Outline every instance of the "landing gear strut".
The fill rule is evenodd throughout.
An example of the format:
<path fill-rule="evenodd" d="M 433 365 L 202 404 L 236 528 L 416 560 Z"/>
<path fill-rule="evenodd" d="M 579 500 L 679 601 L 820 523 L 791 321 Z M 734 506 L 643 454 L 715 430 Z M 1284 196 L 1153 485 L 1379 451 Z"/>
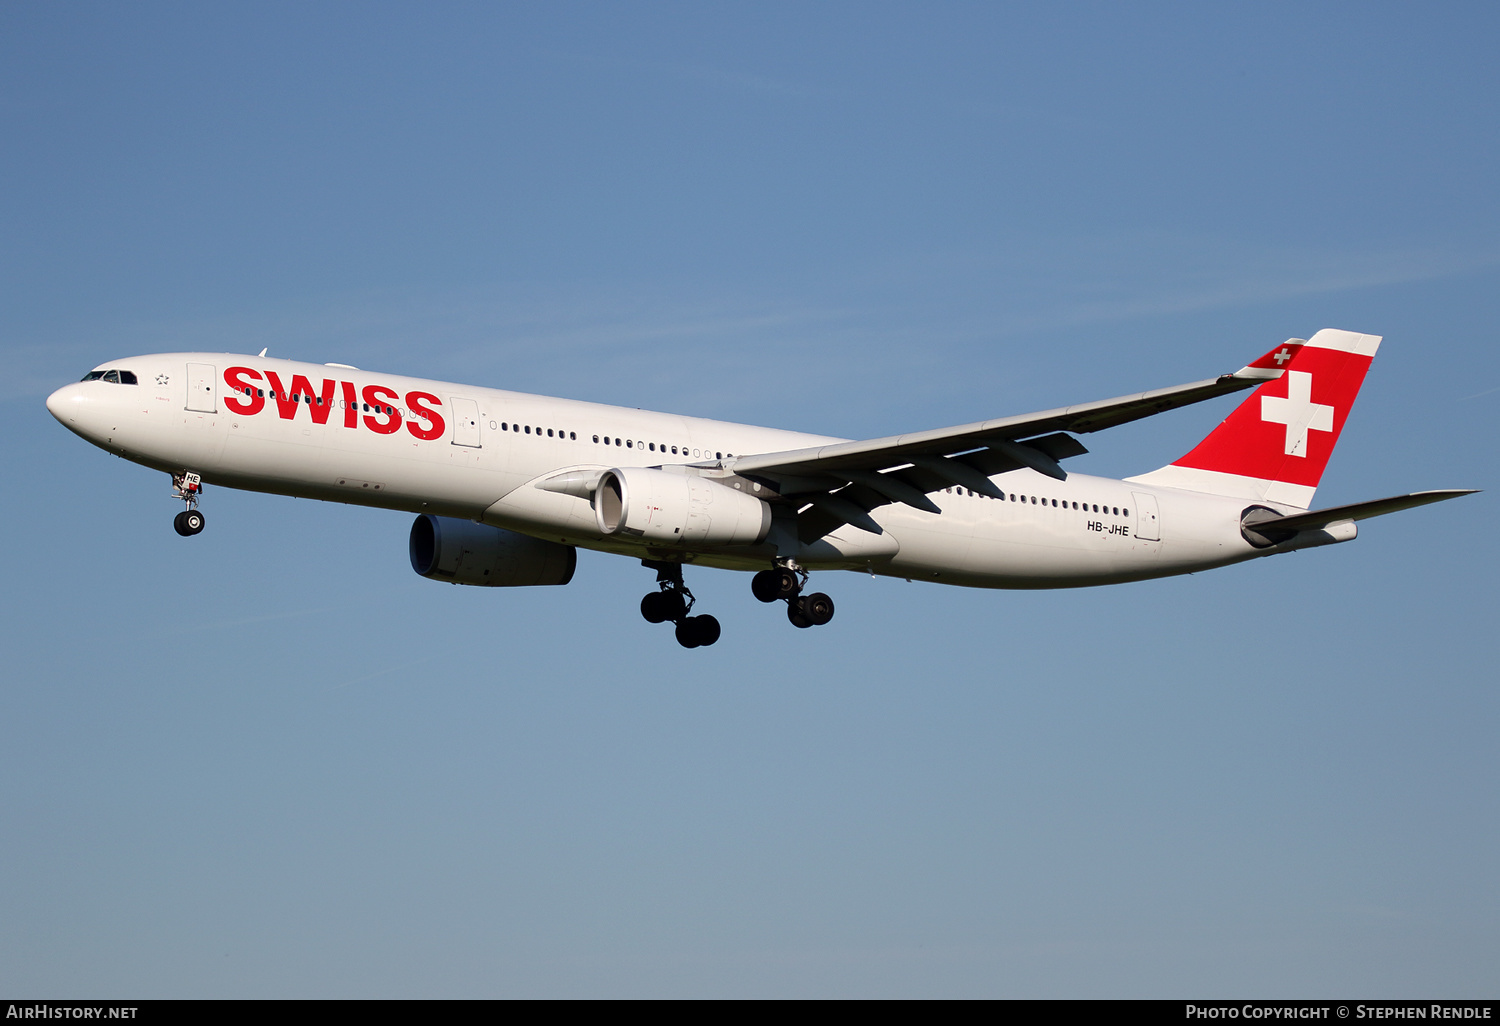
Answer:
<path fill-rule="evenodd" d="M 658 591 L 647 594 L 641 601 L 641 614 L 648 622 L 657 623 L 671 621 L 675 623 L 675 636 L 679 644 L 686 648 L 711 646 L 719 640 L 721 633 L 719 621 L 711 615 L 689 616 L 695 600 L 683 581 L 681 563 L 642 560 L 642 565 L 657 571 Z"/>
<path fill-rule="evenodd" d="M 203 488 L 200 475 L 188 471 L 173 475 L 174 497 L 181 499 L 186 503 L 186 509 L 174 517 L 174 528 L 179 535 L 186 537 L 195 535 L 201 532 L 205 525 L 205 518 L 197 508 L 198 500 Z"/>
<path fill-rule="evenodd" d="M 834 616 L 834 605 L 832 599 L 824 593 L 801 594 L 810 575 L 794 561 L 787 560 L 770 569 L 759 572 L 752 579 L 752 594 L 762 602 L 786 601 L 788 605 L 788 619 L 796 627 L 805 628 L 827 624 Z"/>

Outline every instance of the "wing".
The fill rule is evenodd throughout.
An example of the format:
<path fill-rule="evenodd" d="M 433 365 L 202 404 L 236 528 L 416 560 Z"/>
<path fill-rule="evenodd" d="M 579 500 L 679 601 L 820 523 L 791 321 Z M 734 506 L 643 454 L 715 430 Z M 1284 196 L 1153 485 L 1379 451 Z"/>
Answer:
<path fill-rule="evenodd" d="M 1281 368 L 1301 347 L 1303 340 L 1292 339 L 1232 374 L 1193 383 L 1047 411 L 877 439 L 836 443 L 804 449 L 742 456 L 724 462 L 725 470 L 771 483 L 780 496 L 800 500 L 799 535 L 808 542 L 846 523 L 878 535 L 882 531 L 869 515 L 869 510 L 897 501 L 935 514 L 941 511 L 926 495 L 956 485 L 991 497 L 1000 495 L 989 477 L 1026 466 L 1060 480 L 1067 478 L 1059 461 L 1088 451 L 1072 434 L 1094 432 L 1248 388 L 1281 376 Z"/>

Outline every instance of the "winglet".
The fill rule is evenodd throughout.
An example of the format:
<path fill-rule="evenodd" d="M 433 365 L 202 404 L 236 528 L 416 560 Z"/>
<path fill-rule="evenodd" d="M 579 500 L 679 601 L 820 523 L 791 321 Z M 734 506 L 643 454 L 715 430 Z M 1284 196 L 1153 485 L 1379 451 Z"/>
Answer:
<path fill-rule="evenodd" d="M 1232 377 L 1242 380 L 1274 380 L 1283 376 L 1286 367 L 1295 357 L 1308 340 L 1292 338 L 1235 372 Z"/>

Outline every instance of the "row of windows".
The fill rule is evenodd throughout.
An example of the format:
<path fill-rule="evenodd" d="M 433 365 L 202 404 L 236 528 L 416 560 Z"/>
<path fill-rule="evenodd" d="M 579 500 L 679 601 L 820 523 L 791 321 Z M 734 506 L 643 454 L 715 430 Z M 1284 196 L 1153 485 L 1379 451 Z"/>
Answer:
<path fill-rule="evenodd" d="M 732 458 L 732 453 L 728 454 L 718 451 L 712 452 L 681 446 L 610 436 L 596 435 L 591 436 L 593 443 L 649 451 L 686 457 L 690 455 L 695 458 L 708 458 L 711 454 L 714 459 Z M 499 425 L 500 430 L 542 436 L 544 428 L 503 422 Z M 547 428 L 544 436 L 570 440 L 577 440 L 576 432 Z M 491 427 L 496 426 L 491 421 Z"/>
<path fill-rule="evenodd" d="M 95 370 L 88 373 L 81 381 L 101 380 L 110 383 L 117 383 L 133 385 L 137 385 L 138 381 L 136 376 L 133 372 L 126 370 L 109 369 L 104 371 Z"/>
<path fill-rule="evenodd" d="M 592 441 L 606 445 L 624 446 L 628 448 L 641 448 L 665 454 L 679 455 L 679 445 L 668 446 L 664 443 L 648 442 L 594 435 Z M 706 450 L 692 449 L 691 456 L 695 458 L 708 458 L 711 454 L 714 459 L 732 458 L 733 453 L 711 452 Z M 685 457 L 690 454 L 688 446 L 681 446 L 680 455 Z"/>
<path fill-rule="evenodd" d="M 320 405 L 324 405 L 324 399 L 320 396 L 293 393 L 289 395 L 282 393 L 279 398 L 289 401 Z M 365 413 L 383 413 L 391 416 L 398 411 L 394 407 L 355 402 L 353 407 L 357 410 L 362 408 Z M 267 390 L 245 387 L 232 390 L 248 397 L 253 396 L 264 398 L 268 395 Z M 336 400 L 329 398 L 327 405 L 345 409 L 346 405 L 344 400 Z M 404 419 L 411 415 L 405 408 L 401 408 L 400 412 Z M 278 398 L 274 391 L 269 394 L 272 399 Z"/>
<path fill-rule="evenodd" d="M 1071 501 L 1071 509 L 1086 512 L 1100 513 L 1104 515 L 1123 516 L 1127 518 L 1130 514 L 1128 508 L 1115 507 Z M 1070 508 L 1070 500 L 1050 499 L 1009 493 L 1008 501 L 1026 504 L 1048 506 L 1065 509 Z M 971 497 L 992 498 L 961 487 L 943 489 L 949 493 L 966 494 Z M 1002 490 L 999 494 L 1000 501 L 1006 501 L 1006 494 Z"/>
<path fill-rule="evenodd" d="M 545 433 L 546 437 L 577 441 L 576 432 L 508 422 L 502 422 L 497 426 L 503 431 L 540 437 Z M 640 447 L 652 452 L 670 453 L 676 456 L 679 452 L 679 447 L 674 445 L 669 447 L 665 444 L 638 442 L 633 440 L 594 435 L 593 442 L 632 448 Z M 325 400 L 320 396 L 282 393 L 281 398 L 289 401 L 323 405 Z M 367 403 L 355 403 L 356 410 L 362 407 L 365 413 L 373 412 L 391 415 L 396 412 L 394 407 L 371 406 Z M 267 397 L 267 389 L 234 388 L 237 393 L 263 398 Z M 345 401 L 329 399 L 327 404 L 345 408 Z M 119 373 L 130 376 L 127 383 L 136 384 L 134 375 L 126 371 Z M 87 380 L 100 377 L 106 372 L 93 372 Z M 723 459 L 726 454 L 716 451 L 713 455 L 716 459 Z M 683 456 L 688 455 L 689 449 L 684 445 L 680 451 Z M 700 450 L 692 450 L 692 456 L 700 457 Z M 404 408 L 400 411 L 403 417 L 409 416 Z M 274 390 L 269 396 L 276 398 Z M 493 428 L 497 425 L 492 421 L 490 427 Z M 111 376 L 117 372 L 110 371 Z"/>
<path fill-rule="evenodd" d="M 502 431 L 513 431 L 517 433 L 534 434 L 540 437 L 543 433 L 543 428 L 503 422 L 499 425 Z M 555 437 L 562 439 L 576 440 L 576 433 L 563 431 L 559 428 L 555 433 Z M 550 428 L 544 430 L 547 437 L 554 437 L 554 429 Z M 494 422 L 491 422 L 491 427 L 494 428 Z"/>

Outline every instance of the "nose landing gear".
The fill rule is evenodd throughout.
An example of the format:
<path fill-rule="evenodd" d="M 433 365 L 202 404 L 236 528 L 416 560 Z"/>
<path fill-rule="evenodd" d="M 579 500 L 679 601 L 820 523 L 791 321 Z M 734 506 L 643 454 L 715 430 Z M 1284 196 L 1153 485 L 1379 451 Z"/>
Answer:
<path fill-rule="evenodd" d="M 794 561 L 787 560 L 770 569 L 759 572 L 752 579 L 751 585 L 754 596 L 762 602 L 786 601 L 788 606 L 788 619 L 796 627 L 805 628 L 827 624 L 834 616 L 834 602 L 824 593 L 801 594 L 810 575 Z"/>
<path fill-rule="evenodd" d="M 205 525 L 205 517 L 197 508 L 198 500 L 203 488 L 200 475 L 189 472 L 173 474 L 174 497 L 184 500 L 187 508 L 176 516 L 173 523 L 175 531 L 181 536 L 188 537 L 200 533 Z"/>
<path fill-rule="evenodd" d="M 720 622 L 711 615 L 689 616 L 695 600 L 683 581 L 681 563 L 642 560 L 642 565 L 657 571 L 658 591 L 647 594 L 642 600 L 640 608 L 643 618 L 652 623 L 675 622 L 675 638 L 685 648 L 707 647 L 717 642 L 721 634 Z"/>

